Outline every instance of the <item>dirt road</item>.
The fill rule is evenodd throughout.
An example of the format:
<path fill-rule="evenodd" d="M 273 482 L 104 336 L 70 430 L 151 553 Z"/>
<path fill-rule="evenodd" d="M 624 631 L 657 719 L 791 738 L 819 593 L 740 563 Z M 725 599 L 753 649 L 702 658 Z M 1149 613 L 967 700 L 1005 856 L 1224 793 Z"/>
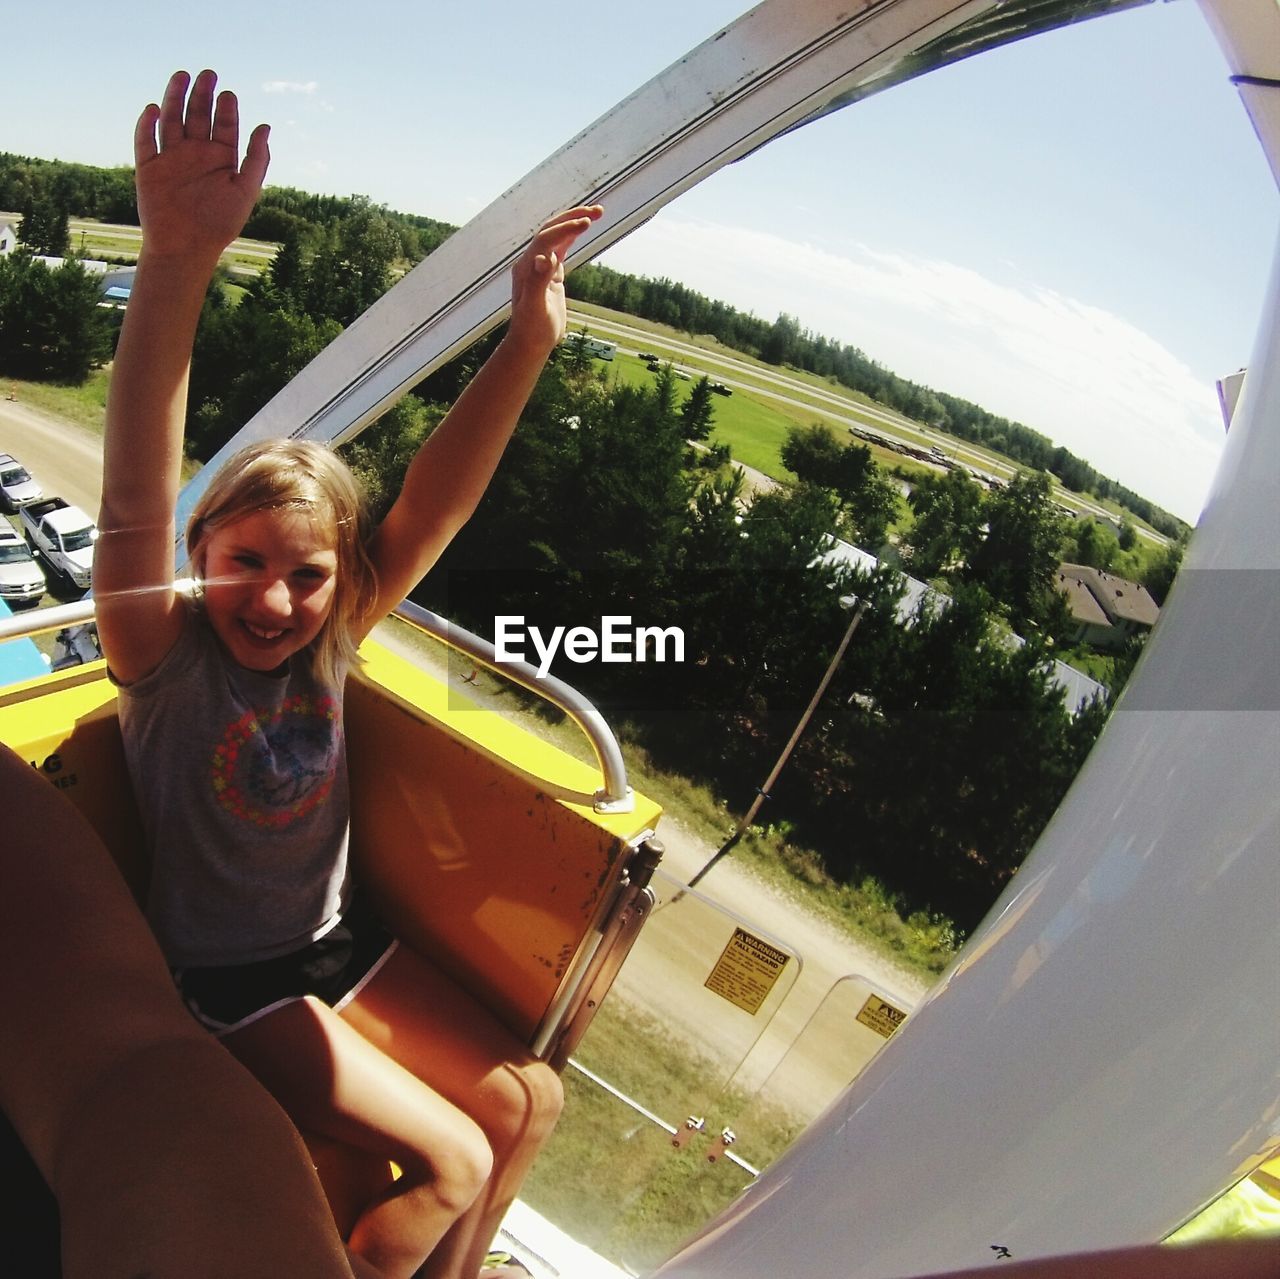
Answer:
<path fill-rule="evenodd" d="M 102 443 L 100 436 L 18 401 L 11 401 L 0 395 L 0 452 L 10 452 L 25 465 L 44 489 L 46 496 L 60 496 L 96 518 L 101 489 Z"/>

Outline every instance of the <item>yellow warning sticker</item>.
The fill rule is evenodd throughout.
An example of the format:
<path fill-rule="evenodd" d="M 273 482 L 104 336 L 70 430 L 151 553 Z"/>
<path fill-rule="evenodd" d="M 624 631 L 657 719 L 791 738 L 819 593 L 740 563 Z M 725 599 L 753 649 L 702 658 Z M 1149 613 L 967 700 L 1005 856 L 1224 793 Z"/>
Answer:
<path fill-rule="evenodd" d="M 704 984 L 708 989 L 751 1014 L 758 1011 L 790 959 L 788 953 L 737 927 Z"/>
<path fill-rule="evenodd" d="M 906 1012 L 897 1008 L 880 997 L 873 994 L 866 1001 L 857 1015 L 856 1020 L 886 1038 L 890 1037 L 906 1018 Z"/>

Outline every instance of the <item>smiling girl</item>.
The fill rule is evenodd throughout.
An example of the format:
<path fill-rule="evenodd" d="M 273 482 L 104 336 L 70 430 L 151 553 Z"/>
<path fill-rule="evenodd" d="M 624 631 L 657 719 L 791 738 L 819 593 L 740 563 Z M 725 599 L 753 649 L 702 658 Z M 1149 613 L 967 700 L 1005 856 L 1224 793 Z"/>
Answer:
<path fill-rule="evenodd" d="M 206 72 L 171 77 L 162 105 L 145 108 L 134 133 L 142 251 L 114 367 L 108 410 L 95 588 L 101 642 L 120 692 L 120 722 L 153 862 L 147 913 L 190 1010 L 257 1074 L 304 1132 L 396 1161 L 404 1173 L 354 1213 L 346 1236 L 357 1274 L 474 1277 L 502 1214 L 560 1111 L 560 1080 L 446 977 L 392 939 L 350 879 L 342 693 L 358 644 L 427 571 L 478 503 L 549 353 L 566 330 L 563 258 L 601 210 L 596 206 L 573 208 L 542 226 L 514 268 L 512 315 L 507 335 L 417 455 L 383 524 L 371 533 L 355 483 L 343 464 L 318 443 L 285 441 L 253 446 L 228 462 L 193 512 L 186 540 L 200 590 L 190 601 L 175 590 L 173 548 L 189 362 L 202 301 L 223 248 L 241 232 L 269 164 L 266 128 L 255 129 L 240 162 L 237 101 Z"/>

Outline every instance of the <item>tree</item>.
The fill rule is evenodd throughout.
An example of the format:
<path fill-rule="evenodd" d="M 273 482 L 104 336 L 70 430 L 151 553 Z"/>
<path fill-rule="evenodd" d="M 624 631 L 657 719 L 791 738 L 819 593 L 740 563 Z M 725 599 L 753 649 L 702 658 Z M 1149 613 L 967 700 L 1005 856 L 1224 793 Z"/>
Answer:
<path fill-rule="evenodd" d="M 801 333 L 799 321 L 794 317 L 782 312 L 765 336 L 760 352 L 760 358 L 769 364 L 780 365 L 792 362 L 801 341 Z"/>
<path fill-rule="evenodd" d="M 64 257 L 69 249 L 69 218 L 67 209 L 48 198 L 36 198 L 28 196 L 21 209 L 21 224 L 18 232 L 19 240 L 34 254 L 53 257 Z"/>
<path fill-rule="evenodd" d="M 865 450 L 869 463 L 863 472 L 860 484 L 849 495 L 845 503 L 845 514 L 849 532 L 854 542 L 863 547 L 874 550 L 880 548 L 887 539 L 889 527 L 899 512 L 899 495 L 896 485 L 870 458 L 869 450 Z M 852 450 L 851 446 L 845 450 L 847 456 Z"/>
<path fill-rule="evenodd" d="M 874 549 L 884 542 L 889 525 L 898 513 L 898 495 L 895 485 L 879 470 L 867 446 L 852 442 L 842 446 L 829 428 L 820 423 L 806 428 L 790 428 L 781 450 L 781 459 L 802 483 L 826 489 L 835 496 L 846 532 L 861 545 Z"/>
<path fill-rule="evenodd" d="M 420 446 L 443 417 L 444 405 L 426 405 L 417 395 L 409 394 L 394 405 L 374 424 L 341 448 L 343 456 L 359 480 L 368 500 L 370 512 L 375 525 L 381 522 L 400 490 L 404 474 Z"/>
<path fill-rule="evenodd" d="M 669 377 L 639 388 L 576 376 L 569 359 L 549 364 L 480 506 L 414 595 L 426 604 L 489 631 L 496 613 L 519 613 L 536 626 L 587 624 L 605 613 L 637 616 L 655 627 L 673 624 L 681 608 L 671 578 L 694 484 L 684 469 L 687 451 Z M 614 712 L 635 713 L 636 704 L 659 705 L 664 695 L 642 696 L 640 691 L 668 673 L 667 668 L 638 664 L 594 667 L 584 680 L 576 667 L 571 674 Z"/>
<path fill-rule="evenodd" d="M 790 787 L 807 783 L 821 826 L 834 832 L 856 832 L 856 839 L 822 841 L 834 854 L 830 868 L 842 880 L 873 870 L 932 908 L 948 912 L 965 930 L 972 928 L 1025 857 L 1095 739 L 1105 711 L 1095 705 L 1074 718 L 1064 710 L 1062 690 L 1049 679 L 1048 653 L 1038 641 L 1012 648 L 991 623 L 984 592 L 960 584 L 948 608 L 923 610 L 907 627 L 896 624 L 894 596 L 882 591 L 865 619 L 834 683 L 833 710 L 820 741 L 805 742 Z"/>
<path fill-rule="evenodd" d="M 109 356 L 111 340 L 107 314 L 98 305 L 100 294 L 98 280 L 73 261 L 54 269 L 21 253 L 0 261 L 0 371 L 9 376 L 74 384 L 83 382 L 91 369 Z"/>
<path fill-rule="evenodd" d="M 297 306 L 305 295 L 307 277 L 300 238 L 297 233 L 292 231 L 282 239 L 267 271 L 267 279 L 282 301 Z"/>
<path fill-rule="evenodd" d="M 401 252 L 400 236 L 385 215 L 365 202 L 360 204 L 331 230 L 326 241 L 313 257 L 307 273 L 306 313 L 315 319 L 332 319 L 344 326 L 349 325 L 386 291 L 391 282 L 391 271 Z"/>
<path fill-rule="evenodd" d="M 928 579 L 946 573 L 957 567 L 965 554 L 977 543 L 982 522 L 982 489 L 962 469 L 956 468 L 938 476 L 928 475 L 917 481 L 908 500 L 914 519 L 905 537 L 909 565 L 914 575 Z"/>
<path fill-rule="evenodd" d="M 207 460 L 341 331 L 338 323 L 330 318 L 317 320 L 288 308 L 269 295 L 247 294 L 237 306 L 228 304 L 216 282 L 202 316 L 192 358 L 187 427 L 187 451 L 201 460 Z"/>
<path fill-rule="evenodd" d="M 780 453 L 783 465 L 801 481 L 834 489 L 838 485 L 841 460 L 841 447 L 831 429 L 819 423 L 806 428 L 793 427 L 789 429 Z"/>
<path fill-rule="evenodd" d="M 1106 571 L 1113 567 L 1121 549 L 1119 541 L 1109 528 L 1092 518 L 1086 516 L 1077 520 L 1064 548 L 1064 557 L 1072 562 Z"/>
<path fill-rule="evenodd" d="M 690 393 L 681 409 L 681 416 L 685 438 L 693 442 L 703 442 L 709 437 L 714 424 L 714 407 L 709 378 L 705 375 L 693 384 Z"/>
<path fill-rule="evenodd" d="M 1006 486 L 988 495 L 982 507 L 987 529 L 970 552 L 964 573 L 965 579 L 981 585 L 1000 606 L 1011 627 L 1021 635 L 1060 619 L 1061 598 L 1052 586 L 1066 525 L 1050 501 L 1051 481 L 1045 472 L 1019 471 Z"/>
<path fill-rule="evenodd" d="M 1182 562 L 1185 550 L 1185 542 L 1181 540 L 1174 540 L 1169 542 L 1142 575 L 1142 583 L 1159 606 L 1163 607 Z"/>

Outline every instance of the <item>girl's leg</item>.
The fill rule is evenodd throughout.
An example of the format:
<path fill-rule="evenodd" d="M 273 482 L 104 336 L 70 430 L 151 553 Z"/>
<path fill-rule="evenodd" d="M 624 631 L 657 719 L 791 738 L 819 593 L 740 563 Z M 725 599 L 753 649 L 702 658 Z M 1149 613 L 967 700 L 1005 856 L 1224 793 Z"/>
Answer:
<path fill-rule="evenodd" d="M 223 1038 L 225 1044 L 267 1087 L 298 1128 L 341 1141 L 396 1161 L 404 1175 L 363 1208 L 347 1239 L 351 1252 L 390 1279 L 408 1279 L 486 1186 L 493 1160 L 483 1133 L 466 1115 L 368 1042 L 329 1007 L 311 997 L 289 1003 Z"/>
<path fill-rule="evenodd" d="M 562 1083 L 554 1071 L 538 1060 L 485 1009 L 427 961 L 402 945 L 341 1014 L 369 1041 L 471 1117 L 483 1131 L 494 1156 L 492 1176 L 468 1212 L 460 1218 L 433 1253 L 421 1273 L 434 1279 L 475 1279 L 487 1249 L 534 1158 L 552 1130 L 563 1105 Z"/>

